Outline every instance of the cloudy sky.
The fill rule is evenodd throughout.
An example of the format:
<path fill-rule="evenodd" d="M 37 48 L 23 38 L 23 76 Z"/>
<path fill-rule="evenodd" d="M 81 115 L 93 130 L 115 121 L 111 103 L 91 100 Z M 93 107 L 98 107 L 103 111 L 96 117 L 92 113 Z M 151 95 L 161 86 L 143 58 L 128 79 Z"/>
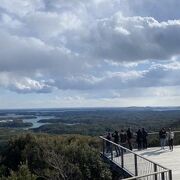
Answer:
<path fill-rule="evenodd" d="M 116 106 L 180 106 L 180 0 L 174 0 L 87 0 L 1 0 L 0 5 L 0 108 L 12 108 L 67 107 L 94 107 L 99 106 L 103 107 Z"/>

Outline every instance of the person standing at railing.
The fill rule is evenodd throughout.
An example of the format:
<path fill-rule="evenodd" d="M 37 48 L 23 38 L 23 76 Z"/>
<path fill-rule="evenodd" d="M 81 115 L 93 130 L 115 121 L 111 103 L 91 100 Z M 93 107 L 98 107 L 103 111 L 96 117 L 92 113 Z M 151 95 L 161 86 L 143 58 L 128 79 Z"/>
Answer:
<path fill-rule="evenodd" d="M 115 131 L 112 135 L 112 136 L 114 139 L 114 143 L 119 144 L 119 135 L 118 131 Z M 120 151 L 118 147 L 116 146 L 115 145 L 116 156 L 118 157 L 120 155 Z"/>
<path fill-rule="evenodd" d="M 127 136 L 125 131 L 122 129 L 120 135 L 120 144 L 123 146 L 125 146 L 127 140 Z"/>
<path fill-rule="evenodd" d="M 132 152 L 132 143 L 133 133 L 132 133 L 130 128 L 128 128 L 127 133 L 127 140 L 129 147 L 129 148 Z"/>
<path fill-rule="evenodd" d="M 160 143 L 161 149 L 165 149 L 166 141 L 167 134 L 165 128 L 162 128 L 159 133 Z"/>
<path fill-rule="evenodd" d="M 142 141 L 143 139 L 141 129 L 140 129 L 135 133 L 137 134 L 136 139 L 137 144 L 138 146 L 138 150 L 141 150 L 142 148 Z"/>
<path fill-rule="evenodd" d="M 107 141 L 106 142 L 106 153 L 110 153 L 111 151 L 111 143 Z M 107 140 L 111 141 L 111 135 L 108 131 L 108 133 L 106 137 Z"/>
<path fill-rule="evenodd" d="M 169 128 L 168 135 L 168 142 L 169 148 L 172 152 L 173 150 L 173 144 L 174 136 L 174 132 L 170 129 L 172 128 Z"/>
<path fill-rule="evenodd" d="M 126 143 L 127 145 L 127 136 L 126 132 L 122 129 L 120 135 L 120 145 L 127 148 Z M 126 150 L 123 151 L 126 152 Z"/>
<path fill-rule="evenodd" d="M 142 129 L 142 137 L 143 149 L 147 149 L 147 138 L 148 134 L 146 130 L 143 128 Z"/>

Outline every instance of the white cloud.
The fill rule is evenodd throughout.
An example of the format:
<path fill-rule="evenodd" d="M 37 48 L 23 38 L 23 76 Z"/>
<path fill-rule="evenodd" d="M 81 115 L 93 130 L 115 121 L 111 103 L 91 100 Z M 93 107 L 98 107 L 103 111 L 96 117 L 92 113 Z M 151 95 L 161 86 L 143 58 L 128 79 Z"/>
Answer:
<path fill-rule="evenodd" d="M 1 2 L 0 7 L 7 11 L 8 12 L 19 16 L 23 16 L 29 13 L 34 13 L 35 11 L 40 9 L 44 7 L 44 4 L 42 0 L 13 0 L 9 1 L 5 0 L 1 0 Z"/>
<path fill-rule="evenodd" d="M 119 102 L 118 98 L 129 97 L 148 96 L 160 97 L 176 95 L 165 88 L 180 85 L 180 81 L 178 78 L 180 71 L 179 53 L 180 41 L 180 14 L 173 12 L 178 8 L 172 4 L 180 2 L 176 0 L 172 3 L 168 0 L 162 2 L 135 0 L 133 2 L 129 0 L 92 0 L 88 1 L 80 0 L 76 1 L 56 0 L 51 1 L 47 0 L 2 0 L 0 7 L 0 68 L 0 86 L 6 89 L 20 93 L 52 93 L 58 89 L 61 93 L 65 91 L 70 91 L 77 92 L 70 96 L 64 92 L 64 101 L 74 102 L 78 101 L 85 105 L 85 100 L 89 98 L 89 101 L 96 102 L 92 98 L 101 97 L 102 101 L 107 102 L 111 98 L 117 99 L 117 103 Z M 138 91 L 131 91 L 136 88 L 142 89 Z M 154 11 L 150 11 L 149 7 L 154 7 Z M 165 11 L 168 9 L 173 15 Z M 154 94 L 149 92 L 153 90 Z M 164 3 L 169 6 L 165 7 Z"/>
<path fill-rule="evenodd" d="M 37 12 L 26 16 L 24 19 L 24 23 L 28 24 L 27 25 L 27 28 L 32 28 L 30 32 L 36 34 L 40 37 L 44 39 L 47 39 L 55 37 L 57 38 L 61 38 L 62 37 L 58 37 L 58 35 L 60 36 L 62 33 L 70 31 L 74 31 L 81 27 L 81 20 L 74 14 L 70 12 L 59 13 L 53 12 Z"/>
<path fill-rule="evenodd" d="M 3 72 L 5 73 L 0 73 L 0 86 L 4 87 L 16 92 L 21 93 L 33 93 L 31 92 L 40 93 L 48 93 L 52 91 L 53 87 L 49 85 L 47 84 L 51 82 L 45 82 L 41 80 L 37 81 L 27 77 L 22 77 L 18 76 L 14 77 L 14 75 L 10 73 L 7 73 Z"/>
<path fill-rule="evenodd" d="M 1 28 L 8 29 L 6 30 L 10 29 L 13 30 L 17 30 L 21 28 L 22 28 L 23 25 L 19 20 L 15 19 L 9 15 L 4 13 L 1 14 L 1 19 L 0 23 L 1 22 L 0 24 Z"/>
<path fill-rule="evenodd" d="M 180 70 L 180 62 L 176 60 L 174 60 L 169 62 L 165 64 L 163 64 L 157 63 L 153 64 L 152 68 L 161 68 L 167 71 L 170 70 Z"/>

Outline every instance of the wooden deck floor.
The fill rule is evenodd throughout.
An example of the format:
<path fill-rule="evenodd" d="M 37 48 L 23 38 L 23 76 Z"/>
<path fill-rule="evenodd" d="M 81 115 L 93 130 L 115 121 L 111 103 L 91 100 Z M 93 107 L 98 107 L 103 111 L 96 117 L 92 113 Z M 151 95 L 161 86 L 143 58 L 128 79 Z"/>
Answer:
<path fill-rule="evenodd" d="M 173 174 L 173 180 L 180 180 L 180 146 L 175 146 L 174 149 L 174 151 L 170 151 L 167 146 L 165 149 L 166 150 L 161 150 L 159 147 L 155 148 L 150 148 L 146 150 L 140 151 L 136 151 L 136 153 L 140 154 L 140 155 L 145 157 L 164 166 L 167 168 L 171 169 Z"/>

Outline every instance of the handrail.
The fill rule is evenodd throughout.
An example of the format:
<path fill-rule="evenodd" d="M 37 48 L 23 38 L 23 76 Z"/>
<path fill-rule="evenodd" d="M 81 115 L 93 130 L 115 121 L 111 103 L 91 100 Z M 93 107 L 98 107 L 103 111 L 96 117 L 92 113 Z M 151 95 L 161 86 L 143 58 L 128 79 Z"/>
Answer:
<path fill-rule="evenodd" d="M 159 174 L 168 172 L 168 170 L 163 170 L 165 171 L 160 171 L 151 173 L 149 174 L 138 176 L 136 176 L 128 178 L 122 179 L 123 180 L 134 180 L 138 178 L 141 178 L 150 176 Z"/>
<path fill-rule="evenodd" d="M 171 170 L 157 163 L 142 156 L 134 152 L 127 148 L 115 143 L 111 141 L 110 141 L 102 136 L 100 136 L 100 138 L 110 143 L 120 147 L 121 148 L 125 149 L 126 150 L 139 157 L 145 160 L 157 165 L 162 168 L 167 170 Z"/>
<path fill-rule="evenodd" d="M 159 132 L 149 132 L 148 134 L 150 135 L 159 134 Z M 180 133 L 180 131 L 172 131 L 175 133 Z M 168 132 L 168 131 L 167 130 L 167 132 Z"/>

